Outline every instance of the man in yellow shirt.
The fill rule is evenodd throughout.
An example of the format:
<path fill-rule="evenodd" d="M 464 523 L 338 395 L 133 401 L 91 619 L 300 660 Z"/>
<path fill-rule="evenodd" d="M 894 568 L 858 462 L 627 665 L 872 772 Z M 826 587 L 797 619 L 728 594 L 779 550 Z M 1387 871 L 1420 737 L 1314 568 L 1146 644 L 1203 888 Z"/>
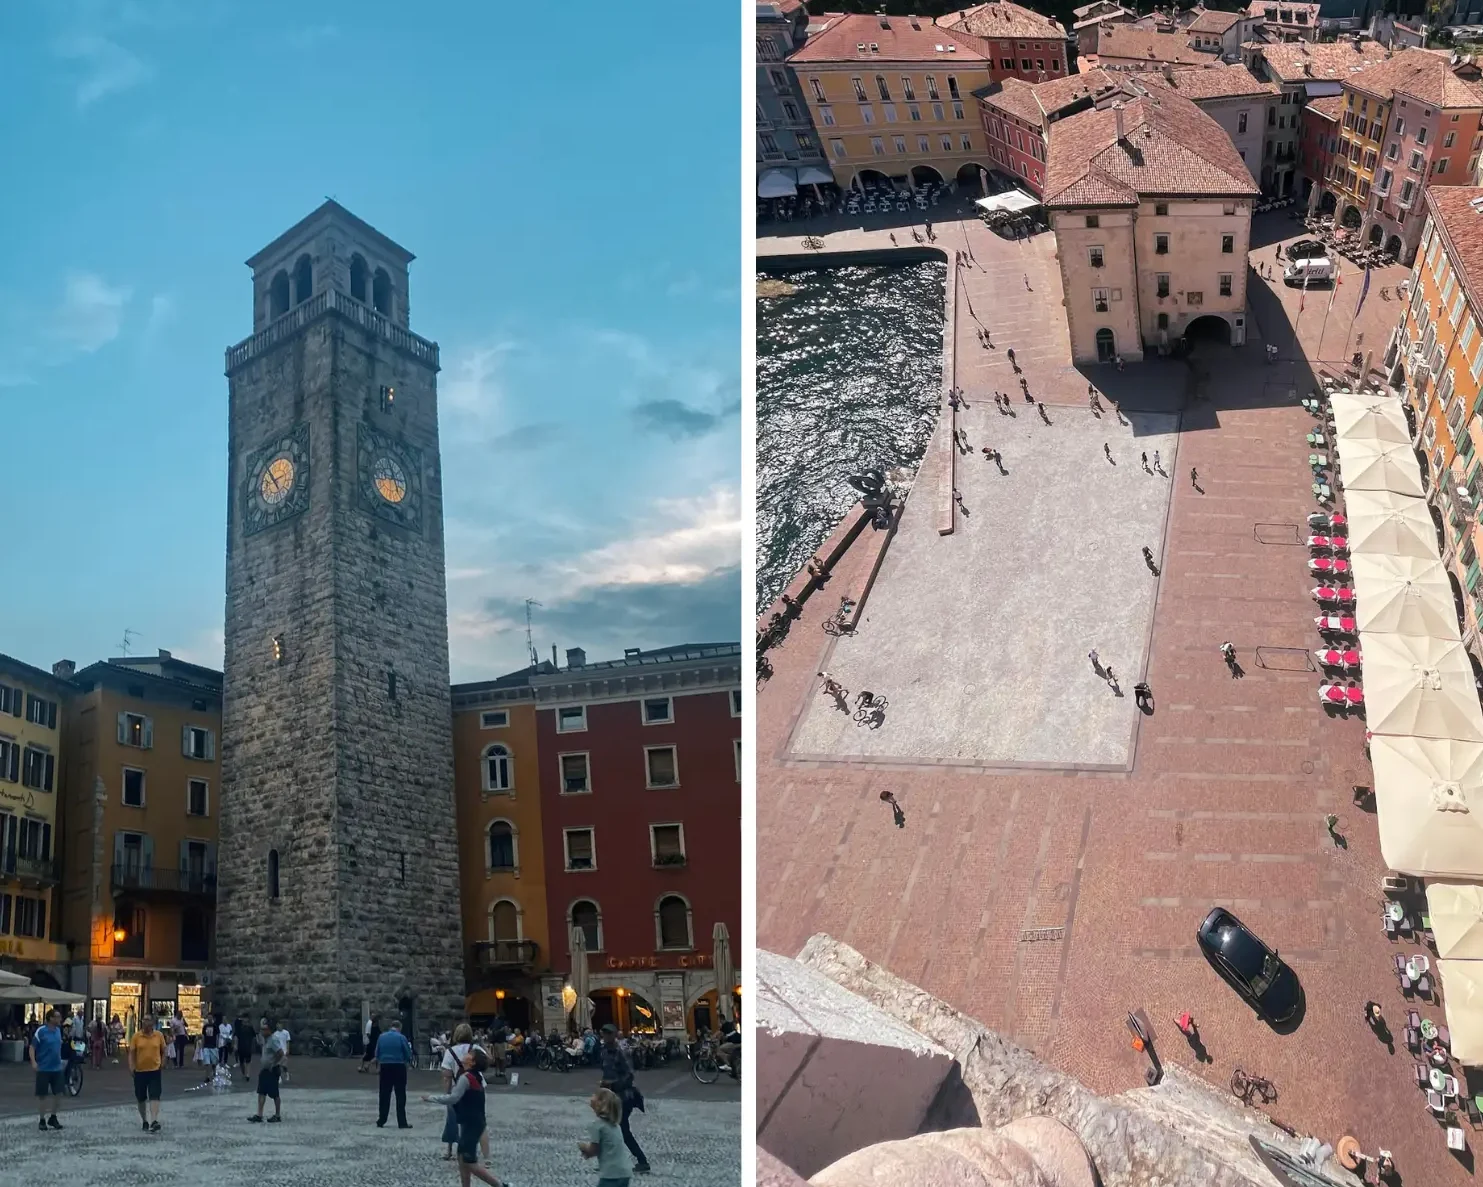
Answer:
<path fill-rule="evenodd" d="M 142 1029 L 133 1035 L 128 1044 L 128 1065 L 133 1077 L 135 1096 L 144 1131 L 158 1133 L 160 1129 L 159 1117 L 162 1087 L 162 1069 L 166 1048 L 165 1037 L 156 1029 L 154 1016 L 146 1014 L 141 1021 Z M 145 1115 L 147 1101 L 149 1114 Z"/>

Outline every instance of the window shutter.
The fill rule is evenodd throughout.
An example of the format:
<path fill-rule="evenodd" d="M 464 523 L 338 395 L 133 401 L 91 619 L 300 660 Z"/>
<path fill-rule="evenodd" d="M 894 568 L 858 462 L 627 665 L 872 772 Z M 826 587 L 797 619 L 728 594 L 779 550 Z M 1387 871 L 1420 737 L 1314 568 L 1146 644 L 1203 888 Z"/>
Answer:
<path fill-rule="evenodd" d="M 20 719 L 23 715 L 23 712 L 21 691 L 18 687 L 12 690 L 12 702 L 11 711 L 13 716 Z"/>
<path fill-rule="evenodd" d="M 178 845 L 179 853 L 179 870 L 183 876 L 188 869 L 188 853 L 189 843 L 185 840 L 181 840 Z"/>
<path fill-rule="evenodd" d="M 152 748 L 152 719 L 145 716 L 143 731 L 143 748 L 148 749 Z"/>
<path fill-rule="evenodd" d="M 117 740 L 119 744 L 127 744 L 127 714 L 120 712 L 117 716 Z"/>
<path fill-rule="evenodd" d="M 49 792 L 53 790 L 55 769 L 55 756 L 48 754 L 45 758 L 44 783 L 44 790 Z"/>
<path fill-rule="evenodd" d="M 123 831 L 116 831 L 114 838 L 114 851 L 113 864 L 116 869 L 121 869 L 125 863 L 124 850 L 125 852 L 124 835 Z"/>
<path fill-rule="evenodd" d="M 215 756 L 214 747 L 214 731 L 205 730 L 206 744 L 206 749 L 205 758 L 209 760 L 214 760 Z"/>
<path fill-rule="evenodd" d="M 52 826 L 49 824 L 42 824 L 41 859 L 49 862 L 52 858 L 51 846 L 52 842 Z"/>
<path fill-rule="evenodd" d="M 142 848 L 142 869 L 146 871 L 152 870 L 153 864 L 153 838 L 147 834 L 142 837 L 141 850 Z"/>
<path fill-rule="evenodd" d="M 57 714 L 58 706 L 56 702 L 49 702 L 47 716 L 47 728 L 54 729 L 57 727 Z"/>
<path fill-rule="evenodd" d="M 9 759 L 10 757 L 8 779 L 12 782 L 17 782 L 19 779 L 19 767 L 20 749 L 18 745 L 12 744 L 9 749 Z"/>
<path fill-rule="evenodd" d="M 206 873 L 209 878 L 214 878 L 216 870 L 217 850 L 217 843 L 208 841 L 206 849 Z"/>
<path fill-rule="evenodd" d="M 36 910 L 34 934 L 36 938 L 44 938 L 46 934 L 46 901 L 43 897 L 36 900 Z"/>
<path fill-rule="evenodd" d="M 19 818 L 7 815 L 5 819 L 4 852 L 4 862 L 6 870 L 13 871 L 15 866 L 19 828 Z"/>
<path fill-rule="evenodd" d="M 187 725 L 182 727 L 182 754 L 187 757 L 191 757 L 191 727 Z"/>

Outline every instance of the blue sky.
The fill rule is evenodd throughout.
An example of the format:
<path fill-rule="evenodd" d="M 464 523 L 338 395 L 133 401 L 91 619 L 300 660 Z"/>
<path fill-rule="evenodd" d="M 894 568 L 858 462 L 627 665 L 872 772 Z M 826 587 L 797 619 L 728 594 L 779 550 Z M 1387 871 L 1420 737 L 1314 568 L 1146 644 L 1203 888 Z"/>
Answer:
<path fill-rule="evenodd" d="M 0 650 L 39 665 L 112 656 L 128 627 L 136 654 L 162 648 L 214 666 L 221 662 L 226 474 L 225 349 L 252 330 L 248 257 L 331 196 L 412 251 L 411 328 L 438 343 L 453 678 L 485 679 L 525 664 L 524 598 L 535 598 L 537 648 L 584 646 L 592 659 L 620 656 L 622 648 L 740 637 L 740 212 L 739 17 L 731 4 L 687 4 L 683 17 L 592 0 L 521 8 L 478 0 L 420 6 L 380 1 L 287 4 L 283 0 L 12 0 L 0 25 L 0 151 L 9 179 L 0 189 L 0 423 L 11 565 L 0 589 Z"/>

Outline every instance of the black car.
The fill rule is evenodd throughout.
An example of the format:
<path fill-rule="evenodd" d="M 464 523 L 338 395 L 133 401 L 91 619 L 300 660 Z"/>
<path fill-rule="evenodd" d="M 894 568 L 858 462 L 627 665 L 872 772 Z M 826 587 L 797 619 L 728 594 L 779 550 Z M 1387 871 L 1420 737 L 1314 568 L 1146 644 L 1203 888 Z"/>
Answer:
<path fill-rule="evenodd" d="M 1202 951 L 1226 980 L 1252 1004 L 1259 1014 L 1275 1024 L 1287 1023 L 1296 1015 L 1301 1003 L 1301 989 L 1295 973 L 1284 962 L 1229 911 L 1218 907 L 1211 910 L 1198 930 L 1197 941 Z"/>

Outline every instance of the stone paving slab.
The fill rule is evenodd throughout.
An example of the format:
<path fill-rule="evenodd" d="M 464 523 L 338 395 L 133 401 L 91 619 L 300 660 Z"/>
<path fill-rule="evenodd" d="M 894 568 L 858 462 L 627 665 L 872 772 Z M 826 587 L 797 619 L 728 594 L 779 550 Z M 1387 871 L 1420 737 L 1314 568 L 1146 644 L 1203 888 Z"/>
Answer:
<path fill-rule="evenodd" d="M 998 414 L 992 400 L 975 399 L 959 419 L 974 450 L 959 461 L 959 487 L 967 513 L 952 536 L 939 536 L 929 502 L 912 495 L 855 635 L 839 639 L 825 663 L 852 694 L 864 688 L 886 697 L 890 705 L 880 729 L 858 724 L 822 694 L 811 702 L 790 747 L 795 757 L 903 758 L 922 761 L 1127 767 L 1135 719 L 1131 688 L 1141 674 L 1157 584 L 1139 552 L 1145 543 L 1159 556 L 1172 480 L 1143 471 L 1139 454 L 1161 452 L 1165 469 L 1174 474 L 1176 416 L 1141 413 L 1135 427 L 1086 408 L 1057 407 L 1049 426 L 1023 401 L 1012 418 Z M 1119 699 L 1092 669 L 1086 654 L 1092 647 L 1117 672 L 1125 695 Z M 1007 476 L 978 452 L 987 443 L 1002 453 Z M 1109 442 L 1116 465 L 1102 454 Z"/>
<path fill-rule="evenodd" d="M 250 1125 L 248 1093 L 193 1093 L 165 1099 L 159 1135 L 144 1134 L 132 1104 L 63 1114 L 64 1132 L 39 1134 L 33 1120 L 8 1119 L 0 1124 L 0 1184 L 33 1187 L 137 1187 L 144 1184 L 225 1187 L 419 1187 L 457 1183 L 456 1165 L 441 1161 L 442 1109 L 409 1098 L 410 1131 L 374 1127 L 374 1100 L 362 1091 L 330 1090 L 296 1092 L 285 1090 L 283 1124 Z M 489 1098 L 493 1171 L 513 1187 L 589 1187 L 596 1179 L 595 1163 L 582 1159 L 576 1148 L 593 1118 L 585 1097 L 523 1096 L 514 1093 Z M 633 1129 L 655 1169 L 648 1181 L 698 1187 L 736 1187 L 740 1163 L 740 1110 L 737 1104 L 647 1101 L 647 1113 L 635 1115 Z"/>

